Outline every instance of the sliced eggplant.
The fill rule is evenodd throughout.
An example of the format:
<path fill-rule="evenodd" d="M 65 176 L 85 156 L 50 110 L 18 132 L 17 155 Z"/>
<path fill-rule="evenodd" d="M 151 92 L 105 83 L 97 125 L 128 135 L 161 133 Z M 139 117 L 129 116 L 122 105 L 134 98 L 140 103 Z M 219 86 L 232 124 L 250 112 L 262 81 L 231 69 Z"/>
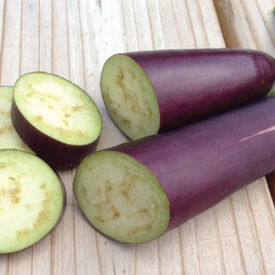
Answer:
<path fill-rule="evenodd" d="M 66 199 L 63 185 L 59 178 L 51 168 L 42 160 L 33 154 L 13 149 L 2 149 L 0 152 L 0 254 L 13 253 L 31 246 L 39 241 L 49 233 L 57 224 L 61 218 L 64 211 L 65 203 Z"/>
<path fill-rule="evenodd" d="M 10 115 L 12 101 L 12 97 L 13 87 L 5 86 L 1 87 L 0 88 L 0 149 L 16 149 L 26 151 L 32 153 L 34 152 L 22 141 L 22 140 L 18 135 L 13 126 Z"/>
<path fill-rule="evenodd" d="M 69 81 L 57 76 L 51 74 L 39 72 L 32 72 L 24 75 L 19 78 L 14 86 L 13 101 L 11 115 L 12 121 L 16 130 L 24 142 L 42 158 L 51 165 L 58 168 L 67 168 L 78 165 L 82 158 L 88 153 L 95 150 L 97 142 L 101 132 L 102 126 L 101 116 L 96 105 L 87 93 Z"/>

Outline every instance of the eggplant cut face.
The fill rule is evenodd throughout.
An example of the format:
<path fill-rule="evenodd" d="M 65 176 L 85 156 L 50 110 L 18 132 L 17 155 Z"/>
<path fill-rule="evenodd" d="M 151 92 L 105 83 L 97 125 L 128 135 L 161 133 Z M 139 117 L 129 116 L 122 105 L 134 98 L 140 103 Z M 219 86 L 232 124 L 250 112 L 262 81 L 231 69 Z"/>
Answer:
<path fill-rule="evenodd" d="M 7 86 L 4 86 L 0 87 L 0 149 L 16 149 L 24 151 L 31 153 L 33 153 L 31 149 L 24 143 L 17 133 L 12 124 L 10 114 L 12 102 L 12 99 L 13 87 Z"/>
<path fill-rule="evenodd" d="M 14 89 L 13 99 L 17 107 L 24 117 L 37 129 L 43 133 L 63 143 L 73 145 L 86 145 L 95 141 L 98 137 L 101 131 L 101 117 L 95 104 L 89 96 L 81 89 L 72 83 L 60 77 L 46 73 L 35 72 L 28 73 L 20 77 L 16 83 Z"/>
<path fill-rule="evenodd" d="M 168 199 L 158 180 L 153 173 L 138 161 L 126 154 L 113 151 L 100 151 L 92 154 L 86 157 L 81 163 L 77 170 L 74 182 L 74 193 L 77 201 L 83 213 L 88 220 L 97 230 L 111 238 L 121 242 L 132 243 L 141 243 L 155 239 L 164 233 L 167 229 L 170 218 L 170 211 Z"/>
<path fill-rule="evenodd" d="M 31 246 L 39 241 L 49 233 L 56 225 L 61 218 L 64 211 L 66 197 L 65 196 L 64 188 L 59 178 L 51 168 L 42 160 L 32 154 L 18 150 L 6 149 L 0 150 L 0 254 L 13 253 Z"/>
<path fill-rule="evenodd" d="M 104 65 L 101 76 L 101 86 L 102 96 L 108 111 L 112 119 L 126 136 L 133 140 L 147 136 L 153 135 L 158 133 L 160 125 L 160 114 L 158 102 L 154 89 L 150 80 L 145 72 L 133 58 L 123 54 L 116 54 L 108 59 Z"/>

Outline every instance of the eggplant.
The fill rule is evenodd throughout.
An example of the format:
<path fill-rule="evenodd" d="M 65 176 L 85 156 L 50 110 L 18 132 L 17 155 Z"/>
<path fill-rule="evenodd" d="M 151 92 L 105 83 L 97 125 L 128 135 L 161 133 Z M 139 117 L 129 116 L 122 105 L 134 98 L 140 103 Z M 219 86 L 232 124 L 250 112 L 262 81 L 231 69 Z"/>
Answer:
<path fill-rule="evenodd" d="M 126 53 L 113 55 L 104 64 L 101 75 L 101 88 L 103 100 L 112 119 L 125 135 L 133 140 L 143 137 L 171 130 L 234 108 L 246 103 L 262 98 L 268 93 L 275 79 L 275 62 L 273 58 L 262 52 L 250 50 L 216 49 L 203 49 L 201 50 L 168 50 Z"/>
<path fill-rule="evenodd" d="M 17 132 L 24 142 L 40 157 L 55 168 L 64 169 L 76 166 L 90 152 L 95 151 L 102 127 L 102 121 L 101 116 L 96 105 L 90 97 L 80 88 L 67 80 L 51 74 L 40 72 L 33 72 L 22 75 L 15 84 L 14 89 L 11 116 L 12 122 Z"/>
<path fill-rule="evenodd" d="M 13 126 L 10 115 L 12 100 L 13 87 L 7 86 L 1 86 L 0 89 L 0 144 L 0 149 L 16 149 L 26 151 L 32 153 L 34 153 L 22 140 L 18 135 Z"/>
<path fill-rule="evenodd" d="M 42 239 L 53 230 L 60 220 L 62 218 L 66 203 L 66 198 L 64 186 L 55 172 L 42 160 L 33 154 L 13 149 L 1 149 L 0 152 L 0 254 L 14 253 L 29 247 L 33 245 Z"/>
<path fill-rule="evenodd" d="M 137 243 L 150 241 L 160 236 L 165 232 L 172 229 L 209 208 L 242 187 L 269 173 L 275 169 L 275 98 L 271 97 L 202 121 L 177 130 L 122 144 L 118 146 L 91 154 L 80 163 L 76 173 L 73 186 L 75 197 L 83 214 L 92 225 L 102 233 L 115 240 L 128 243 Z"/>

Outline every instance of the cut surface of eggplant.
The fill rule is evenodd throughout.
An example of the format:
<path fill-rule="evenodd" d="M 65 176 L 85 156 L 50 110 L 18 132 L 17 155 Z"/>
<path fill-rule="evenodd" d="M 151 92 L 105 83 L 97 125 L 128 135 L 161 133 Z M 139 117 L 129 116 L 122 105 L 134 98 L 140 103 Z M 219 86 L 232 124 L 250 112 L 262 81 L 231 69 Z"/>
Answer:
<path fill-rule="evenodd" d="M 160 126 L 160 114 L 158 102 L 151 82 L 150 80 L 144 71 L 131 57 L 121 54 L 117 54 L 107 60 L 102 71 L 101 78 L 101 83 L 102 95 L 111 117 L 118 126 L 126 135 L 132 139 L 137 139 L 146 136 L 157 134 Z"/>
<path fill-rule="evenodd" d="M 12 101 L 12 97 L 13 87 L 6 86 L 2 86 L 1 88 L 0 86 L 0 149 L 16 149 L 29 152 L 32 153 L 32 151 L 22 140 L 18 135 L 13 126 L 10 115 Z"/>
<path fill-rule="evenodd" d="M 32 154 L 17 150 L 3 149 L 0 152 L 0 254 L 12 253 L 26 248 L 36 243 L 49 233 L 53 229 L 60 219 L 63 213 L 65 202 L 65 195 L 63 186 L 55 172 L 43 161 Z"/>
<path fill-rule="evenodd" d="M 38 72 L 33 72 L 21 76 L 14 86 L 14 102 L 21 113 L 28 121 L 32 125 L 41 132 L 50 137 L 62 143 L 73 145 L 86 145 L 95 141 L 101 133 L 101 117 L 96 106 L 90 97 L 81 89 L 72 83 L 60 77 L 51 74 Z"/>
<path fill-rule="evenodd" d="M 168 199 L 157 178 L 142 164 L 126 154 L 112 151 L 102 151 L 90 155 L 84 159 L 78 168 L 74 183 L 74 193 L 81 209 L 88 220 L 102 233 L 114 239 L 122 242 L 133 243 L 145 242 L 156 238 L 163 234 L 167 228 L 170 216 Z"/>

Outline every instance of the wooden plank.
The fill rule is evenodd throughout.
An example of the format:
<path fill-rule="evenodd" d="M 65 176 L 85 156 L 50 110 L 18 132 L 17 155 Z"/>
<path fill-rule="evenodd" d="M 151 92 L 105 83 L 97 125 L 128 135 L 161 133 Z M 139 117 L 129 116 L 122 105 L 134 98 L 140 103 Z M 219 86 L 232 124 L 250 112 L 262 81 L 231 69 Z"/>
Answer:
<path fill-rule="evenodd" d="M 7 274 L 12 275 L 19 275 L 17 274 L 27 275 L 31 274 L 32 270 L 32 247 L 26 250 L 19 252 L 15 254 L 10 255 L 9 264 L 9 269 Z"/>
<path fill-rule="evenodd" d="M 14 1 L 5 1 L 5 13 L 3 25 L 2 41 L 1 62 L 1 68 L 0 73 L 1 85 L 13 85 L 18 77 L 20 70 L 20 58 L 21 36 L 21 15 L 22 17 L 21 8 L 21 0 L 16 0 Z M 12 56 L 12 62 L 10 61 Z"/>
<path fill-rule="evenodd" d="M 21 34 L 21 58 L 20 75 L 33 71 L 37 71 L 39 68 L 39 0 L 31 0 L 27 1 L 23 1 L 22 11 Z"/>
<path fill-rule="evenodd" d="M 136 274 L 149 274 L 156 275 L 161 273 L 160 270 L 160 251 L 158 239 L 149 243 L 137 245 L 136 258 Z"/>
<path fill-rule="evenodd" d="M 125 50 L 125 40 L 126 35 L 122 33 L 122 28 L 123 26 L 121 20 L 123 18 L 122 11 L 122 7 L 120 1 L 113 1 L 111 2 L 106 0 L 93 3 L 89 6 L 90 10 L 88 10 L 94 19 L 93 24 L 87 25 L 85 26 L 88 28 L 87 32 L 95 35 L 97 44 L 93 43 L 94 48 L 90 49 L 91 45 L 85 42 L 83 36 L 83 43 L 85 55 L 85 68 L 88 68 L 88 63 L 90 59 L 94 61 L 93 56 L 90 58 L 91 51 L 95 50 L 98 51 L 98 58 L 97 71 L 94 69 L 92 78 L 88 79 L 87 87 L 93 87 L 93 89 L 90 93 L 96 101 L 100 98 L 99 81 L 100 71 L 103 63 L 109 55 L 113 54 L 116 52 Z M 106 238 L 96 232 L 96 237 L 97 245 L 101 267 L 99 268 L 106 274 L 134 274 L 135 270 L 135 245 L 130 246 L 119 244 Z M 116 127 L 111 123 L 106 111 L 103 111 L 103 128 L 102 137 L 100 141 L 99 148 L 107 147 L 125 141 L 126 139 Z M 105 110 L 102 100 L 99 105 L 100 110 Z M 85 10 L 81 8 L 82 14 Z"/>
<path fill-rule="evenodd" d="M 67 4 L 66 0 L 62 0 L 58 1 L 52 1 L 52 38 L 48 38 L 52 40 L 52 73 L 56 74 L 67 79 L 71 78 L 70 77 L 70 66 L 68 38 L 68 25 L 67 8 Z M 59 171 L 59 174 L 65 185 L 66 190 L 67 194 L 67 198 L 68 204 L 72 204 L 73 202 L 72 182 L 73 176 L 73 170 L 69 170 L 67 171 Z"/>
<path fill-rule="evenodd" d="M 6 4 L 4 0 L 1 0 L 0 3 L 0 15 L 2 19 L 1 21 L 0 19 L 0 34 L 1 39 L 0 44 L 1 48 L 0 59 L 1 68 L 0 69 L 2 69 L 3 63 L 2 64 L 3 57 L 4 43 L 3 43 L 5 36 L 5 27 L 6 9 Z M 5 255 L 0 257 L 0 274 L 6 275 L 8 273 L 9 265 L 9 256 Z M 2 86 L 4 84 L 3 80 L 3 76 L 0 71 L 0 82 Z"/>
<path fill-rule="evenodd" d="M 224 265 L 224 260 L 223 256 L 221 252 L 220 241 L 217 230 L 217 222 L 215 216 L 214 210 L 211 208 L 199 216 L 194 218 L 196 235 L 200 270 L 201 274 L 225 274 Z"/>
<path fill-rule="evenodd" d="M 249 207 L 253 216 L 256 234 L 257 234 L 260 248 L 261 248 L 263 260 L 266 272 L 269 274 L 273 274 L 275 270 L 275 245 L 274 247 L 275 239 L 275 222 L 274 207 L 270 203 L 270 195 L 267 189 L 266 183 L 264 179 L 262 179 L 258 181 L 258 184 L 254 183 L 247 187 L 247 195 L 249 199 Z M 256 200 L 257 204 L 255 202 Z"/>
<path fill-rule="evenodd" d="M 52 46 L 52 39 L 48 39 L 52 37 L 52 17 L 51 0 L 40 0 L 39 3 L 39 15 L 38 13 L 39 20 L 38 24 L 39 40 L 38 50 L 39 54 L 39 71 L 52 72 L 52 52 L 51 54 Z M 34 247 L 33 248 L 33 257 L 32 266 L 33 274 L 50 275 L 51 273 L 51 253 L 52 233 Z"/>
<path fill-rule="evenodd" d="M 79 211 L 80 210 L 76 209 L 75 202 L 72 207 L 74 218 L 74 225 L 75 257 L 75 274 L 90 274 L 94 273 L 98 274 L 100 271 L 99 255 L 97 255 L 97 248 L 95 233 L 90 227 Z M 86 91 L 86 85 L 84 61 L 84 54 L 82 42 L 82 31 L 79 1 L 69 0 L 67 1 L 68 23 L 69 56 L 70 64 L 70 80 Z M 94 260 L 86 261 L 90 258 Z"/>
<path fill-rule="evenodd" d="M 179 34 L 180 29 L 179 28 L 179 24 L 180 24 L 175 16 L 175 11 L 174 6 L 173 6 L 171 1 L 159 1 L 159 9 L 161 20 L 162 32 L 164 44 L 165 49 L 166 48 L 172 48 L 176 49 L 181 48 L 181 38 Z M 183 15 L 182 14 L 183 18 L 188 18 L 188 15 Z M 191 36 L 187 38 L 191 38 L 191 42 L 193 39 Z M 188 40 L 190 39 L 185 39 Z"/>
<path fill-rule="evenodd" d="M 76 244 L 75 242 L 76 260 L 76 274 L 102 274 L 100 259 L 100 254 L 98 249 L 95 231 L 91 227 L 89 223 L 85 220 L 77 207 L 76 207 L 74 215 L 75 215 L 75 238 Z"/>
<path fill-rule="evenodd" d="M 73 209 L 72 205 L 67 205 L 65 213 L 63 218 L 55 230 L 52 237 L 51 265 L 51 274 L 62 274 L 71 275 L 76 274 L 75 248 L 74 250 L 76 240 L 75 240 L 74 236 L 74 216 Z"/>
<path fill-rule="evenodd" d="M 2 46 L 1 57 L 1 85 L 13 85 L 19 75 L 21 71 L 21 43 L 22 29 L 23 7 L 26 14 L 26 7 L 21 6 L 21 1 L 5 1 L 5 13 L 3 25 Z M 25 274 L 30 274 L 32 267 L 32 248 L 28 249 L 14 255 L 10 255 L 8 261 L 7 274 L 19 274 L 19 272 L 24 275 Z M 7 261 L 7 258 L 4 258 L 4 261 Z M 24 23 L 27 23 L 25 19 Z M 17 9 L 14 8 L 16 5 Z"/>
<path fill-rule="evenodd" d="M 80 1 L 80 7 L 82 34 L 83 50 L 85 54 L 84 63 L 85 71 L 86 91 L 90 94 L 97 104 L 102 114 L 103 124 L 102 136 L 99 141 L 98 149 L 109 147 L 115 144 L 118 144 L 127 140 L 126 138 L 119 130 L 110 119 L 101 97 L 99 84 L 100 78 L 100 72 L 104 62 L 111 55 L 119 51 L 125 50 L 125 40 L 123 39 L 122 20 L 123 16 L 121 12 L 121 2 L 117 0 L 111 3 L 108 1 L 100 1 L 100 6 L 97 2 L 85 1 Z"/>
<path fill-rule="evenodd" d="M 275 44 L 274 21 L 273 7 L 275 6 L 275 0 L 269 0 L 214 0 L 218 16 L 227 46 L 231 47 L 259 49 L 265 51 L 274 56 L 275 52 Z"/>
<path fill-rule="evenodd" d="M 221 252 L 223 256 L 223 267 L 226 274 L 245 274 L 244 262 L 243 253 L 240 244 L 239 235 L 237 231 L 237 227 L 234 216 L 231 200 L 230 198 L 224 200 L 215 207 L 215 212 L 217 223 L 217 231 L 220 241 L 220 246 Z"/>
<path fill-rule="evenodd" d="M 52 71 L 52 34 L 53 36 L 52 29 L 52 18 L 53 20 L 52 12 L 52 8 L 51 1 L 53 0 L 40 0 L 39 3 L 39 58 L 39 70 L 51 73 Z"/>
<path fill-rule="evenodd" d="M 75 274 L 76 267 L 75 238 L 74 207 L 72 206 L 74 199 L 72 190 L 73 170 L 69 170 L 65 171 L 58 171 L 66 187 L 67 199 L 67 205 L 64 216 L 62 220 L 56 229 L 52 234 L 51 247 L 52 250 L 51 255 L 51 273 L 56 274 Z M 67 79 L 70 79 L 71 73 L 71 68 L 68 32 L 68 6 L 66 0 L 59 1 L 52 1 L 52 72 Z"/>
<path fill-rule="evenodd" d="M 192 219 L 180 226 L 180 233 L 181 237 L 180 239 L 182 243 L 183 259 L 183 264 L 184 274 L 196 275 L 201 273 L 200 268 L 200 260 L 198 256 L 198 245 L 197 236 L 194 219 Z"/>
<path fill-rule="evenodd" d="M 21 50 L 20 54 L 19 75 L 32 71 L 37 71 L 39 68 L 39 0 L 32 0 L 27 2 L 26 1 L 22 2 L 21 25 L 21 41 L 20 46 Z M 29 274 L 32 272 L 33 262 L 33 247 L 17 254 L 11 256 L 10 264 L 11 268 L 10 270 L 10 274 Z"/>
<path fill-rule="evenodd" d="M 6 1 L 2 0 L 0 2 L 0 18 L 3 20 L 0 20 L 0 35 L 1 39 L 0 42 L 1 56 L 2 58 L 2 44 L 4 35 L 5 21 L 5 11 L 6 9 L 5 2 Z"/>
<path fill-rule="evenodd" d="M 137 44 L 138 50 L 152 50 L 153 48 L 153 40 L 152 36 L 150 23 L 148 15 L 146 0 L 134 1 L 132 0 L 131 3 L 132 3 L 133 11 L 133 16 L 135 25 L 137 41 L 139 43 Z"/>
<path fill-rule="evenodd" d="M 176 274 L 182 274 L 183 270 L 183 266 L 182 247 L 181 248 L 182 243 L 180 237 L 179 231 L 178 227 L 162 236 L 158 241 L 159 245 L 160 269 L 160 273 L 163 274 L 167 274 L 171 275 Z"/>
<path fill-rule="evenodd" d="M 256 234 L 254 224 L 253 217 L 251 214 L 248 203 L 248 200 L 245 189 L 244 189 L 232 195 L 233 210 L 235 214 L 236 222 L 239 229 L 238 232 L 240 240 L 241 248 L 243 252 L 245 268 L 248 273 L 264 274 L 265 270 L 261 251 L 259 246 L 258 237 Z"/>
<path fill-rule="evenodd" d="M 52 235 L 50 234 L 44 239 L 33 247 L 33 249 L 32 270 L 33 274 L 46 275 L 50 275 L 51 273 L 51 241 Z"/>

